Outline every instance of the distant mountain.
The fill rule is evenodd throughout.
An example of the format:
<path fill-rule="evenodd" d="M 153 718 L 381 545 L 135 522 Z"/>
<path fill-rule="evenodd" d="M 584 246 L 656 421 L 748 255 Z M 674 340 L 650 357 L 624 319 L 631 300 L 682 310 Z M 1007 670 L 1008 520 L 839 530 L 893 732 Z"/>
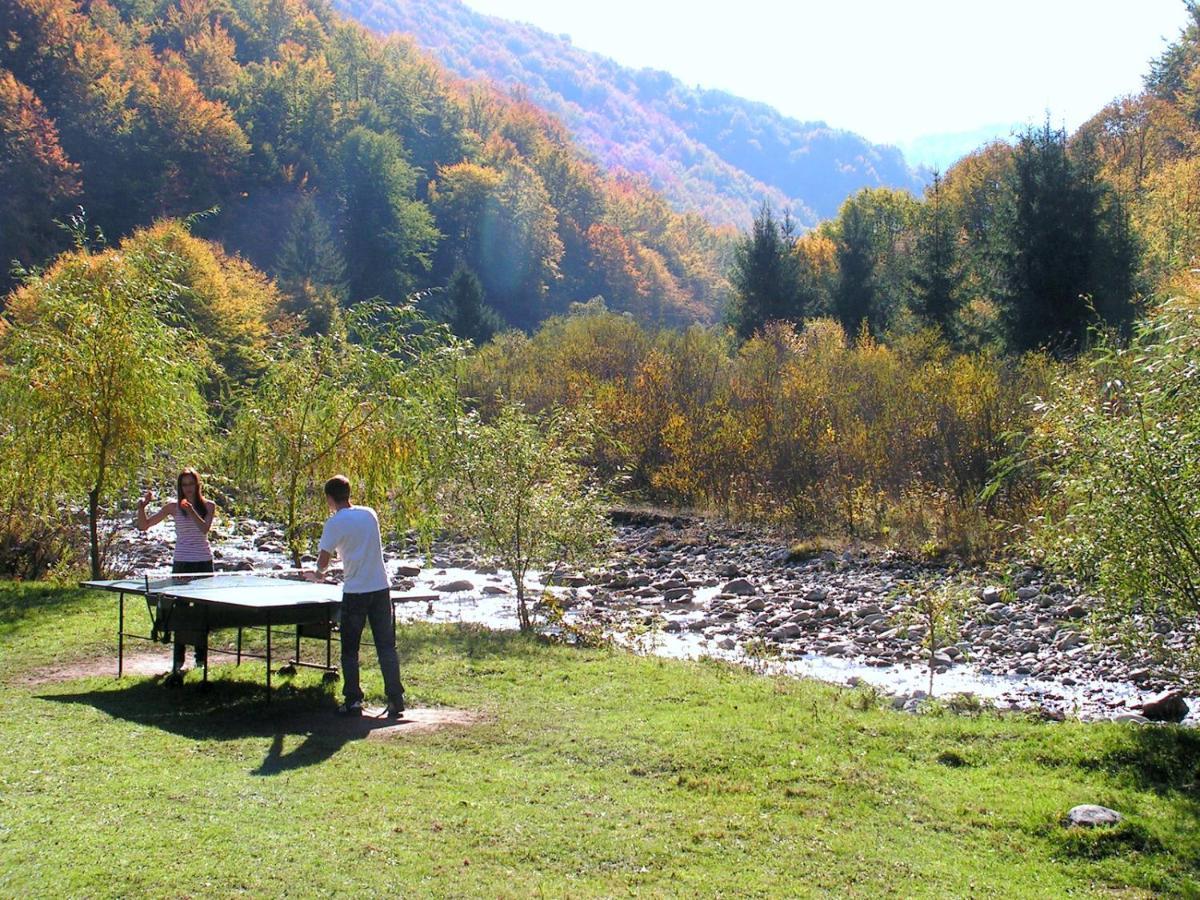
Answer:
<path fill-rule="evenodd" d="M 688 87 L 666 72 L 626 68 L 605 57 L 575 47 L 567 36 L 550 34 L 535 27 L 477 13 L 457 0 L 333 0 L 334 7 L 381 32 L 406 32 L 463 78 L 484 77 L 527 95 L 528 99 L 564 120 L 581 144 L 608 168 L 621 168 L 645 177 L 680 210 L 699 212 L 715 224 L 747 225 L 762 199 L 791 212 L 805 226 L 834 215 L 846 196 L 863 187 L 891 186 L 921 192 L 926 176 L 909 166 L 899 148 L 873 144 L 858 135 L 817 122 L 799 122 L 768 106 L 719 91 Z"/>
<path fill-rule="evenodd" d="M 898 142 L 898 146 L 913 165 L 930 170 L 937 169 L 944 172 L 960 159 L 977 149 L 996 140 L 1009 140 L 1014 133 L 1019 133 L 1025 126 L 1021 123 L 996 123 L 965 131 L 929 134 Z"/>

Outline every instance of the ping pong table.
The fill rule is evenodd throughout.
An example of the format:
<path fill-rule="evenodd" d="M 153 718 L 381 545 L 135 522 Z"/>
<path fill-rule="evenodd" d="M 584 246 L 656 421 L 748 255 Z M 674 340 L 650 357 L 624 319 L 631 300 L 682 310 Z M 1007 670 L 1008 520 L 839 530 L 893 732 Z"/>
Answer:
<path fill-rule="evenodd" d="M 207 574 L 200 576 L 176 575 L 82 582 L 80 586 L 118 593 L 118 678 L 123 676 L 124 644 L 126 637 L 154 641 L 157 635 L 178 632 L 203 634 L 206 645 L 213 630 L 237 628 L 236 651 L 209 647 L 207 651 L 235 655 L 239 665 L 244 657 L 266 660 L 266 687 L 268 701 L 271 695 L 273 627 L 294 626 L 294 653 L 287 665 L 322 669 L 328 677 L 336 678 L 338 671 L 332 659 L 332 641 L 338 618 L 342 590 L 341 585 L 309 582 L 257 574 Z M 152 624 L 150 636 L 126 631 L 125 596 L 145 597 Z M 252 653 L 243 649 L 243 628 L 266 628 L 265 654 Z M 325 664 L 303 661 L 301 654 L 301 638 L 321 640 L 325 646 Z M 204 683 L 208 681 L 208 658 L 204 663 Z"/>

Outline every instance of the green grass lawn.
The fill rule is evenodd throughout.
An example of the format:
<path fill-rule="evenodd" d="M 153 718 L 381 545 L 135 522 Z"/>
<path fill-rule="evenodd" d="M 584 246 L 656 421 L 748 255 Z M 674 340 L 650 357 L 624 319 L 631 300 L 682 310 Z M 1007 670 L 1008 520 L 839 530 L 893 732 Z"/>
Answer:
<path fill-rule="evenodd" d="M 906 715 L 881 709 L 870 693 L 752 675 L 726 666 L 635 658 L 620 652 L 549 647 L 519 637 L 454 627 L 406 627 L 399 638 L 410 704 L 479 710 L 485 718 L 478 726 L 384 740 L 347 740 L 305 711 L 334 708 L 335 697 L 314 671 L 297 676 L 269 707 L 261 701 L 262 665 L 218 668 L 213 691 L 169 691 L 151 679 L 99 677 L 39 684 L 29 674 L 49 664 L 114 654 L 115 598 L 66 589 L 0 583 L 0 896 L 438 895 L 443 896 L 1014 896 L 1200 894 L 1200 735 L 1185 730 L 1046 724 L 1015 716 Z M 1061 827 L 1066 810 L 1080 802 L 1104 803 L 1127 814 L 1115 829 L 1087 832 Z M 378 675 L 364 659 L 368 695 L 382 697 Z"/>

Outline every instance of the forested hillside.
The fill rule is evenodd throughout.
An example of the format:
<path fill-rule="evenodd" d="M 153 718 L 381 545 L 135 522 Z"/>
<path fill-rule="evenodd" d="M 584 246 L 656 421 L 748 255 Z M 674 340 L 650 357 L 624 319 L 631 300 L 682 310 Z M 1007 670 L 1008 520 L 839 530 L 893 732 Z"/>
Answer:
<path fill-rule="evenodd" d="M 134 0 L 1 0 L 0 13 L 0 256 L 5 262 L 4 287 L 12 284 L 8 262 L 37 267 L 68 245 L 72 237 L 55 225 L 82 206 L 87 216 L 77 229 L 113 242 L 156 219 L 219 210 L 194 222 L 194 233 L 216 240 L 277 278 L 287 308 L 319 327 L 333 308 L 377 296 L 393 304 L 415 292 L 436 289 L 426 302 L 447 317 L 472 322 L 477 339 L 504 323 L 527 327 L 575 302 L 602 295 L 610 307 L 652 322 L 711 320 L 723 303 L 726 239 L 697 216 L 674 214 L 663 198 L 638 181 L 610 178 L 582 153 L 559 123 L 532 105 L 451 76 L 403 37 L 382 38 L 333 12 L 322 0 L 189 0 L 155 5 Z"/>
<path fill-rule="evenodd" d="M 847 195 L 863 187 L 900 187 L 919 192 L 925 179 L 910 169 L 898 148 L 870 144 L 861 136 L 818 122 L 803 122 L 784 116 L 775 109 L 719 91 L 687 87 L 667 72 L 628 69 L 602 56 L 579 49 L 563 36 L 551 35 L 532 26 L 481 15 L 457 0 L 335 0 L 336 7 L 378 31 L 409 33 L 460 76 L 491 78 L 507 88 L 525 91 L 531 100 L 561 118 L 584 147 L 607 167 L 619 167 L 645 177 L 667 195 L 677 209 L 695 211 L 720 224 L 748 225 L 752 211 L 764 200 L 789 208 L 803 226 L 833 215 Z"/>

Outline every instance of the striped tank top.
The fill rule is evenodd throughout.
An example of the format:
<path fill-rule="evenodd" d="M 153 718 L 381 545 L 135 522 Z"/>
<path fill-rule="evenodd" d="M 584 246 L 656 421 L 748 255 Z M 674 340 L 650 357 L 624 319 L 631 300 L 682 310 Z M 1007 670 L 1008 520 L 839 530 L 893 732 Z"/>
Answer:
<path fill-rule="evenodd" d="M 176 532 L 174 558 L 175 562 L 205 562 L 213 559 L 212 551 L 206 534 L 202 530 L 192 514 L 181 509 L 177 506 L 173 515 Z"/>

